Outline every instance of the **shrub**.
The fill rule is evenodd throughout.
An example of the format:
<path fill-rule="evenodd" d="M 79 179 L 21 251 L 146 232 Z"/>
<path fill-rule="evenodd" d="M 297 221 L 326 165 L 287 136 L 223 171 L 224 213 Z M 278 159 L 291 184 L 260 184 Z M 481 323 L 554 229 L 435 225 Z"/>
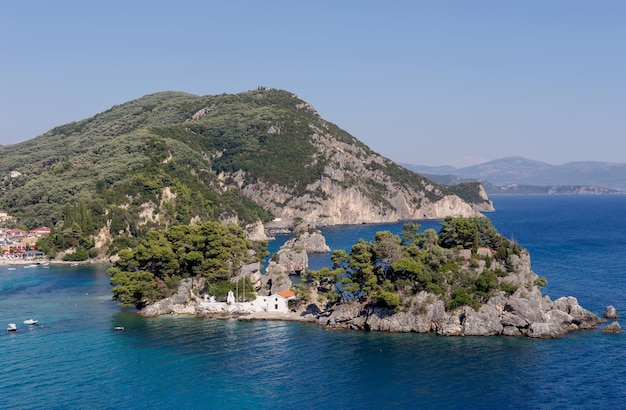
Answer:
<path fill-rule="evenodd" d="M 89 255 L 87 251 L 83 248 L 79 248 L 73 253 L 66 253 L 62 259 L 64 261 L 85 261 L 89 259 Z"/>
<path fill-rule="evenodd" d="M 535 285 L 541 288 L 547 285 L 548 282 L 546 278 L 544 277 L 540 277 L 536 279 L 534 283 Z"/>
<path fill-rule="evenodd" d="M 500 285 L 500 290 L 504 291 L 506 294 L 511 295 L 517 291 L 518 288 L 519 287 L 509 282 L 502 282 Z"/>
<path fill-rule="evenodd" d="M 479 309 L 480 305 L 478 301 L 472 298 L 472 296 L 464 288 L 455 290 L 452 294 L 452 299 L 446 303 L 446 309 L 451 310 L 466 305 L 471 307 L 476 311 Z"/>
<path fill-rule="evenodd" d="M 372 296 L 377 303 L 379 305 L 390 308 L 395 309 L 400 305 L 400 296 L 390 291 L 384 289 L 380 289 L 380 290 L 373 292 Z"/>

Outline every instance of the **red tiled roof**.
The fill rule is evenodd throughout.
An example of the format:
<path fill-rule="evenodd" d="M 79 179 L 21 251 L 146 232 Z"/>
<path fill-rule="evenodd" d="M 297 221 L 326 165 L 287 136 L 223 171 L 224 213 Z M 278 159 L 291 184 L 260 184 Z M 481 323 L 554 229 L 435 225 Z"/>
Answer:
<path fill-rule="evenodd" d="M 19 229 L 9 229 L 5 231 L 7 232 L 5 233 L 10 234 L 26 234 L 27 232 L 23 230 Z"/>
<path fill-rule="evenodd" d="M 295 292 L 294 292 L 290 290 L 284 290 L 286 291 L 279 292 L 278 295 L 284 297 L 282 298 L 287 298 L 295 296 Z"/>
<path fill-rule="evenodd" d="M 33 229 L 29 232 L 50 232 L 50 228 L 46 227 L 41 227 Z"/>

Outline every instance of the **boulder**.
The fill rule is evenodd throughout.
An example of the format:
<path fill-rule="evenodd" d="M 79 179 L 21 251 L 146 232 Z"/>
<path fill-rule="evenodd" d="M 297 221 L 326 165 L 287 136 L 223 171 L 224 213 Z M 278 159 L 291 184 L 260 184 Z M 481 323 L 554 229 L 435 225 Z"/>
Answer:
<path fill-rule="evenodd" d="M 527 320 L 520 316 L 514 313 L 505 312 L 502 316 L 500 322 L 504 327 L 527 328 L 530 324 Z"/>
<path fill-rule="evenodd" d="M 615 308 L 611 305 L 607 306 L 603 314 L 604 317 L 608 319 L 615 319 L 619 317 L 619 314 Z"/>
<path fill-rule="evenodd" d="M 463 327 L 461 324 L 460 316 L 456 315 L 451 315 L 448 320 L 449 321 L 437 329 L 437 334 L 445 336 L 459 336 L 463 335 Z"/>
<path fill-rule="evenodd" d="M 606 320 L 600 317 L 578 305 L 572 307 L 569 313 L 573 318 L 573 322 L 581 329 L 592 329 L 597 328 L 597 324 L 606 322 Z"/>
<path fill-rule="evenodd" d="M 518 327 L 512 326 L 504 326 L 503 329 L 502 334 L 508 336 L 519 336 L 523 335 L 523 334 Z"/>
<path fill-rule="evenodd" d="M 571 297 L 562 297 L 552 302 L 552 308 L 566 313 L 570 315 L 572 323 L 581 329 L 589 329 L 596 328 L 599 323 L 606 322 L 602 318 L 583 308 L 578 303 L 577 298 L 569 296 Z"/>
<path fill-rule="evenodd" d="M 508 320 L 507 325 L 511 325 L 517 323 L 525 325 L 525 323 L 544 322 L 545 318 L 541 306 L 541 299 L 529 299 L 518 297 L 511 297 L 504 307 L 505 315 L 508 315 Z"/>
<path fill-rule="evenodd" d="M 554 322 L 535 322 L 531 323 L 526 334 L 528 337 L 535 338 L 559 338 L 563 336 L 566 331 L 566 327 Z"/>
<path fill-rule="evenodd" d="M 503 330 L 503 325 L 501 324 L 499 312 L 492 306 L 486 305 L 482 305 L 478 312 L 469 307 L 464 307 L 463 333 L 466 335 L 485 336 L 501 334 Z"/>
<path fill-rule="evenodd" d="M 617 321 L 615 321 L 603 328 L 602 332 L 606 334 L 610 334 L 621 333 L 621 327 Z"/>

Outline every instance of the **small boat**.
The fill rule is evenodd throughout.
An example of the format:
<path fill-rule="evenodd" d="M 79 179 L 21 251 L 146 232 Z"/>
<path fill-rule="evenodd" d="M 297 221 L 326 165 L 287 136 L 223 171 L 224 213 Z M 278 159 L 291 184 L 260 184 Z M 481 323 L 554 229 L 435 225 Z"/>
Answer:
<path fill-rule="evenodd" d="M 122 326 L 115 326 L 114 330 L 117 331 L 123 331 L 124 329 L 124 327 Z"/>
<path fill-rule="evenodd" d="M 7 331 L 17 331 L 17 327 L 16 324 L 12 323 L 9 323 L 7 329 Z"/>
<path fill-rule="evenodd" d="M 28 320 L 24 320 L 23 323 L 27 325 L 36 325 L 38 322 L 38 320 L 32 319 L 26 319 Z"/>

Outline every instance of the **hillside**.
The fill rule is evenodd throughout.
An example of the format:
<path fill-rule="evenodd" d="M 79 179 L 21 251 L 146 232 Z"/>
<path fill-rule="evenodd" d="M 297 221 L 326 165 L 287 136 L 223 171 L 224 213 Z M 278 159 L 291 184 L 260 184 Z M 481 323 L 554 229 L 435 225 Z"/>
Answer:
<path fill-rule="evenodd" d="M 56 229 L 57 247 L 72 245 L 112 252 L 131 244 L 150 229 L 195 221 L 230 221 L 244 225 L 258 221 L 267 222 L 277 218 L 284 227 L 300 220 L 320 225 L 384 222 L 411 219 L 441 218 L 451 215 L 472 215 L 493 209 L 479 184 L 467 184 L 450 189 L 432 182 L 380 156 L 345 131 L 321 118 L 312 106 L 287 91 L 260 89 L 233 95 L 199 96 L 175 92 L 156 93 L 117 106 L 87 119 L 57 127 L 32 140 L 0 148 L 0 208 L 17 217 L 18 223 L 27 227 L 46 225 Z"/>
<path fill-rule="evenodd" d="M 459 168 L 444 166 L 424 166 L 408 164 L 403 164 L 406 168 L 423 175 L 453 175 L 465 180 L 487 181 L 498 186 L 513 184 L 535 187 L 547 187 L 565 192 L 569 192 L 568 186 L 579 186 L 586 190 L 594 191 L 598 188 L 606 188 L 607 190 L 626 191 L 626 163 L 611 163 L 587 161 L 583 162 L 572 162 L 561 165 L 552 165 L 542 162 L 519 157 L 507 157 L 481 164 Z"/>

